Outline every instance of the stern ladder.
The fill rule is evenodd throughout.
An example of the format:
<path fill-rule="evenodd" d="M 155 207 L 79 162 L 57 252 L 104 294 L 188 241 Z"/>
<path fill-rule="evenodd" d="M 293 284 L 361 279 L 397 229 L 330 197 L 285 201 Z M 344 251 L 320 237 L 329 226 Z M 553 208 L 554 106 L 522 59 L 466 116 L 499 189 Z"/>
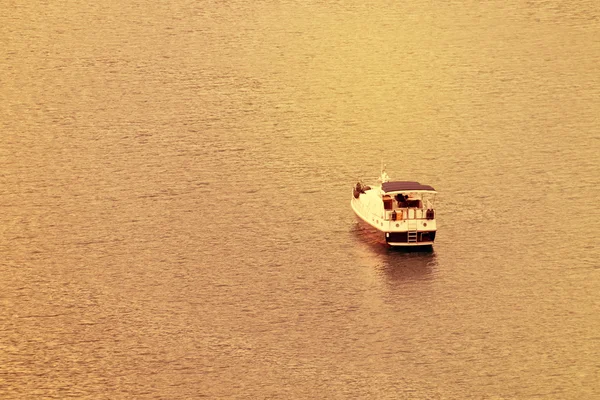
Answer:
<path fill-rule="evenodd" d="M 417 221 L 415 220 L 408 220 L 407 223 L 407 231 L 408 229 L 407 236 L 407 242 L 410 243 L 416 243 L 418 242 Z"/>

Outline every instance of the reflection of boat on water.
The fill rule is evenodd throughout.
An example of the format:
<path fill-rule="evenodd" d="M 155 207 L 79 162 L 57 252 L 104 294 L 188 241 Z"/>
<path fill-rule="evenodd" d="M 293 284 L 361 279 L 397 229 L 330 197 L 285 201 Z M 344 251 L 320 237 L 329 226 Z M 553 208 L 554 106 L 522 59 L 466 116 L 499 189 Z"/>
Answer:
<path fill-rule="evenodd" d="M 366 186 L 359 182 L 354 186 L 351 204 L 352 208 L 358 217 L 377 230 L 383 233 L 387 244 L 391 246 L 432 246 L 435 239 L 437 228 L 434 205 L 436 192 L 434 188 L 430 186 L 411 181 L 391 181 L 383 168 L 379 180 L 380 185 Z"/>
<path fill-rule="evenodd" d="M 395 281 L 404 281 L 427 280 L 432 279 L 437 268 L 437 256 L 432 246 L 425 246 L 393 247 L 381 245 L 381 234 L 358 220 L 351 231 L 357 243 L 355 256 L 362 264 L 367 265 L 375 272 L 379 273 L 387 277 L 390 282 Z"/>

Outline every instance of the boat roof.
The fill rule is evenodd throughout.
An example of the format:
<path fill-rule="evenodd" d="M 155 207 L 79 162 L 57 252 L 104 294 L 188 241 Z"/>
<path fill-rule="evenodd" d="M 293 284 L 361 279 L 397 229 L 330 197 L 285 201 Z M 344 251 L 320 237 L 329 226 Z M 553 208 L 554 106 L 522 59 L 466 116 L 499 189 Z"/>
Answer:
<path fill-rule="evenodd" d="M 390 192 L 409 192 L 422 191 L 435 192 L 434 188 L 428 185 L 423 185 L 418 182 L 410 181 L 392 181 L 388 182 L 383 182 L 382 187 L 383 191 L 387 193 Z"/>

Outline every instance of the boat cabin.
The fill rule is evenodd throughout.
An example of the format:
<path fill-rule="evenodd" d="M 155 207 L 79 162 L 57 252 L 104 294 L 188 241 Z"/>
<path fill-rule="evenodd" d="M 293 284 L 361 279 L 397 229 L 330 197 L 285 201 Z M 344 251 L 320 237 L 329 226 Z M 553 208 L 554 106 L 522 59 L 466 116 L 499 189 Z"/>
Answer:
<path fill-rule="evenodd" d="M 394 221 L 407 219 L 411 220 L 418 219 L 425 219 L 430 220 L 435 218 L 435 214 L 434 205 L 436 192 L 434 188 L 428 185 L 423 185 L 417 182 L 403 181 L 397 181 L 395 182 L 386 182 L 382 183 L 382 197 L 385 215 L 385 219 Z"/>

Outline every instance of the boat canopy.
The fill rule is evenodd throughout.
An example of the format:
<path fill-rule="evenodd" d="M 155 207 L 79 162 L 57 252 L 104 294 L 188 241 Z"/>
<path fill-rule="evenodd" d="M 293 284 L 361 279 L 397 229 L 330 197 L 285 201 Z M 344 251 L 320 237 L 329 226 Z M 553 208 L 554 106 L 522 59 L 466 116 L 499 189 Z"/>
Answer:
<path fill-rule="evenodd" d="M 383 191 L 387 193 L 392 192 L 411 192 L 422 191 L 435 192 L 434 188 L 428 185 L 423 185 L 418 182 L 408 181 L 393 181 L 389 182 L 383 182 L 382 187 Z"/>

